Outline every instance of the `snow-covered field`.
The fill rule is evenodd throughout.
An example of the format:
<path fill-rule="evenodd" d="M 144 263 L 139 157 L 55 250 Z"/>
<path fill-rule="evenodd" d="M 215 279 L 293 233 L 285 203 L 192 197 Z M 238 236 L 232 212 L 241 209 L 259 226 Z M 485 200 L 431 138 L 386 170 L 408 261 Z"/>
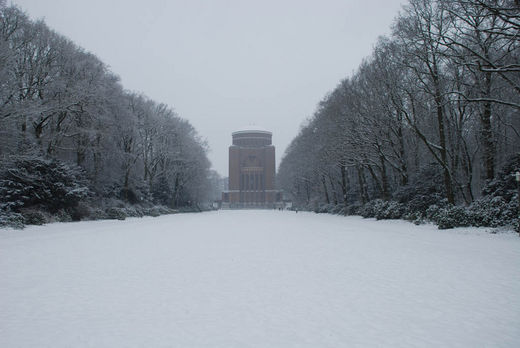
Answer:
<path fill-rule="evenodd" d="M 400 221 L 377 221 L 358 218 L 275 211 L 221 211 L 201 214 L 184 214 L 154 218 L 55 224 L 22 230 L 0 230 L 0 347 L 348 347 L 352 346 L 439 347 L 520 347 L 520 237 L 511 233 L 491 234 L 475 229 L 439 231 L 433 226 L 418 226 Z"/>

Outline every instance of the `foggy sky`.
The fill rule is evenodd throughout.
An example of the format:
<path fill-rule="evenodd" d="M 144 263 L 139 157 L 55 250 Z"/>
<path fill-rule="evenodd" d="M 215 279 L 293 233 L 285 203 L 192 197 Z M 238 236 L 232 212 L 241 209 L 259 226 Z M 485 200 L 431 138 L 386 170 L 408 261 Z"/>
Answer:
<path fill-rule="evenodd" d="M 152 0 L 142 1 L 120 0 L 14 0 L 14 4 L 18 5 L 34 19 L 43 18 L 51 28 L 71 39 L 86 50 L 95 54 L 119 76 L 125 89 L 142 92 L 152 99 L 173 106 L 180 116 L 190 121 L 210 146 L 209 157 L 214 167 L 223 177 L 228 175 L 228 147 L 231 142 L 231 131 L 250 125 L 258 126 L 272 131 L 278 164 L 290 140 L 296 136 L 302 123 L 312 115 L 318 102 L 344 78 L 350 75 L 369 54 L 378 37 L 389 33 L 392 22 L 404 0 L 321 0 L 306 1 L 238 0 Z"/>

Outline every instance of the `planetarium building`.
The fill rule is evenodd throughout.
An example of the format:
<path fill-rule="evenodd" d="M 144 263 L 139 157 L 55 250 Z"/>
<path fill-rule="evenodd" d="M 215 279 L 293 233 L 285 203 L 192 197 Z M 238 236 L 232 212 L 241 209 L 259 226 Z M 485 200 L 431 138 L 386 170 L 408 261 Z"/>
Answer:
<path fill-rule="evenodd" d="M 255 128 L 247 128 L 232 133 L 232 144 L 229 148 L 229 190 L 223 192 L 222 203 L 222 208 L 246 208 L 250 207 L 267 208 L 275 208 L 281 203 L 281 192 L 275 189 L 275 148 L 272 144 L 272 133 L 263 129 Z"/>

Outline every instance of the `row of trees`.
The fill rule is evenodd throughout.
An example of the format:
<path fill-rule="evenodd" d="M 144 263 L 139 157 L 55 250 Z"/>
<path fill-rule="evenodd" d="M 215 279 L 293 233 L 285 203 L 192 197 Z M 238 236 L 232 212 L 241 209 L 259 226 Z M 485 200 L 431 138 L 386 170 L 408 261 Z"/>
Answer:
<path fill-rule="evenodd" d="M 314 115 L 303 127 L 286 152 L 279 169 L 279 183 L 298 205 L 313 208 L 320 204 L 361 205 L 374 199 L 421 202 L 423 207 L 442 201 L 453 204 L 470 204 L 480 196 L 482 188 L 496 177 L 498 169 L 520 150 L 520 4 L 515 0 L 410 0 L 396 19 L 391 36 L 380 38 L 372 53 L 351 77 L 345 79 L 321 101 Z"/>
<path fill-rule="evenodd" d="M 0 159 L 7 161 L 14 156 L 54 159 L 77 165 L 83 169 L 90 183 L 90 188 L 98 197 L 116 197 L 133 203 L 144 201 L 176 207 L 203 201 L 210 190 L 209 171 L 210 164 L 206 155 L 207 147 L 190 124 L 179 117 L 171 107 L 154 101 L 141 94 L 129 92 L 123 89 L 118 78 L 94 55 L 82 49 L 66 38 L 49 29 L 43 21 L 33 21 L 17 7 L 0 4 Z"/>

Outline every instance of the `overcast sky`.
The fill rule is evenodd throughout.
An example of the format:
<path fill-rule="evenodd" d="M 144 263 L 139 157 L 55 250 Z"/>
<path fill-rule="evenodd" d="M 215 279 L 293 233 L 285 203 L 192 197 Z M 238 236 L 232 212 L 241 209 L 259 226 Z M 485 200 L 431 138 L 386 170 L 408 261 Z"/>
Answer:
<path fill-rule="evenodd" d="M 228 175 L 228 147 L 231 142 L 231 131 L 250 125 L 258 126 L 272 131 L 278 164 L 289 142 L 296 136 L 302 123 L 312 115 L 318 102 L 343 79 L 354 72 L 363 58 L 369 55 L 378 36 L 389 34 L 391 25 L 404 0 L 277 0 L 184 0 L 150 0 L 144 1 L 116 0 L 13 0 L 33 18 L 43 18 L 50 27 L 96 55 L 121 77 L 123 86 L 127 89 L 142 92 L 152 99 L 172 105 L 180 116 L 189 120 L 210 146 L 209 157 L 214 167 L 223 177 Z"/>

